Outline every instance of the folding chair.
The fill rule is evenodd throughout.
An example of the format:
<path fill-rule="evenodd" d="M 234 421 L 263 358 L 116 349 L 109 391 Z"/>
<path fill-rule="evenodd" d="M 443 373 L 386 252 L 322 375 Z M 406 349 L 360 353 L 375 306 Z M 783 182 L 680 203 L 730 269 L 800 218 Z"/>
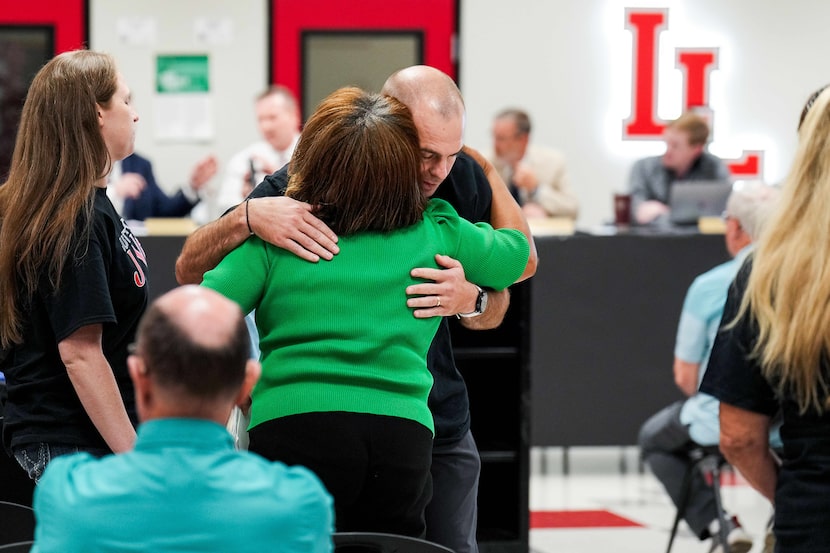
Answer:
<path fill-rule="evenodd" d="M 682 520 L 686 510 L 690 496 L 690 489 L 695 471 L 701 471 L 705 480 L 713 489 L 718 517 L 720 538 L 724 553 L 731 553 L 727 538 L 729 530 L 726 515 L 721 496 L 720 482 L 721 470 L 723 466 L 728 464 L 725 458 L 717 446 L 707 446 L 694 449 L 690 452 L 690 456 L 694 461 L 684 477 L 681 497 L 671 531 L 666 553 L 670 553 L 677 531 L 680 520 Z"/>

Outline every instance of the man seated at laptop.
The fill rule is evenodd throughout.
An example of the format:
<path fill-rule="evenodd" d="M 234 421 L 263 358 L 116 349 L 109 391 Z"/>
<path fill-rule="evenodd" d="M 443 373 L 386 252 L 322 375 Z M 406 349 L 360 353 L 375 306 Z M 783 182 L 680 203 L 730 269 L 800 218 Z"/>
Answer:
<path fill-rule="evenodd" d="M 719 158 L 705 151 L 710 132 L 707 122 L 700 116 L 690 111 L 685 113 L 666 126 L 663 136 L 666 146 L 666 152 L 661 156 L 650 157 L 638 160 L 632 168 L 629 180 L 629 188 L 631 199 L 632 220 L 641 225 L 668 222 L 670 210 L 669 204 L 670 192 L 673 183 L 677 181 L 729 181 L 730 177 L 727 167 Z"/>

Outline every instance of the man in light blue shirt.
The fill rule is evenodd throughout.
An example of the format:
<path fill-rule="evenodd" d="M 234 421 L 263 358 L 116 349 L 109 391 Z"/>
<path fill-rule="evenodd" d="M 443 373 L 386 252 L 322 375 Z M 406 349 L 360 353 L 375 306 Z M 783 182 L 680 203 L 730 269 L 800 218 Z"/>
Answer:
<path fill-rule="evenodd" d="M 135 387 L 140 424 L 134 451 L 98 459 L 86 454 L 70 455 L 52 460 L 35 490 L 34 507 L 37 519 L 34 552 L 47 553 L 151 551 L 155 553 L 194 551 L 209 553 L 241 552 L 326 553 L 332 552 L 333 501 L 316 476 L 306 469 L 270 462 L 252 453 L 235 450 L 225 424 L 234 405 L 245 406 L 260 372 L 259 363 L 249 359 L 250 347 L 248 332 L 238 306 L 220 295 L 203 287 L 191 286 L 174 289 L 158 299 L 145 314 L 138 331 L 136 351 L 127 361 Z"/>
<path fill-rule="evenodd" d="M 719 402 L 713 397 L 698 391 L 721 320 L 729 287 L 757 237 L 777 198 L 777 190 L 759 183 L 737 183 L 728 200 L 725 215 L 725 242 L 732 259 L 698 276 L 688 289 L 679 322 L 675 347 L 674 374 L 675 383 L 689 397 L 665 408 L 647 420 L 640 430 L 639 443 L 644 460 L 666 489 L 675 505 L 680 502 L 684 477 L 693 462 L 689 455 L 690 451 L 700 446 L 718 445 L 719 436 Z M 694 474 L 685 515 L 686 523 L 701 540 L 712 537 L 712 551 L 723 551 L 718 535 L 717 512 L 713 490 L 699 474 Z M 729 517 L 732 525 L 727 534 L 732 553 L 744 553 L 751 548 L 752 540 L 742 529 L 736 517 Z"/>

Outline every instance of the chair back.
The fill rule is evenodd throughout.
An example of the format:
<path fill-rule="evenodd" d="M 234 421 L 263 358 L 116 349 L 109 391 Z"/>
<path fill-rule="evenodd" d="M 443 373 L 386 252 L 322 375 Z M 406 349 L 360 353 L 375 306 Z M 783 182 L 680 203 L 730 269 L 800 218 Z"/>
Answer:
<path fill-rule="evenodd" d="M 332 535 L 334 547 L 334 553 L 454 553 L 452 549 L 427 540 L 407 536 L 385 533 L 363 532 L 337 532 Z"/>
<path fill-rule="evenodd" d="M 0 545 L 5 545 L 34 540 L 35 520 L 34 511 L 29 507 L 14 503 L 4 501 L 0 501 Z"/>
<path fill-rule="evenodd" d="M 34 541 L 25 541 L 4 545 L 0 545 L 0 553 L 29 553 L 33 545 Z"/>

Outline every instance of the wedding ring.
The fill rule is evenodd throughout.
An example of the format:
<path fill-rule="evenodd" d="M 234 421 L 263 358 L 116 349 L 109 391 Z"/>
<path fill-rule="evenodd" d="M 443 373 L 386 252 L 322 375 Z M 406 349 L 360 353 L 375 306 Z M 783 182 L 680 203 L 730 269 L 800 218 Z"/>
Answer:
<path fill-rule="evenodd" d="M 439 296 L 436 296 L 437 303 L 436 303 L 435 307 L 441 307 L 441 303 L 440 298 Z"/>

